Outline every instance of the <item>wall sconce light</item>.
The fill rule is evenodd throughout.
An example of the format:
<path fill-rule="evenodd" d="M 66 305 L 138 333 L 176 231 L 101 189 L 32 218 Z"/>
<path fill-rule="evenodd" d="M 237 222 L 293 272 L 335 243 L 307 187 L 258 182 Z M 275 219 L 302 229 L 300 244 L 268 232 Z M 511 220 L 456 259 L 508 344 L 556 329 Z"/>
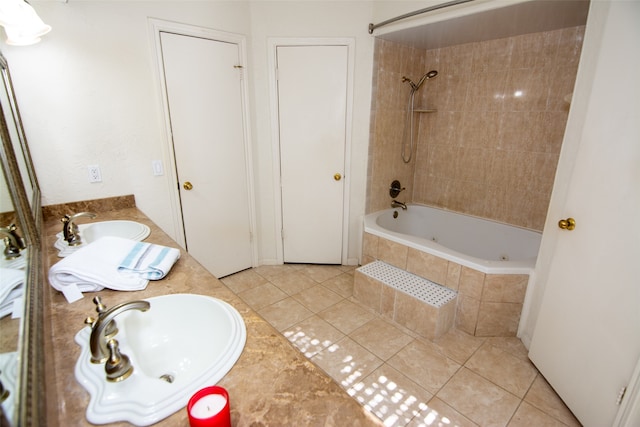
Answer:
<path fill-rule="evenodd" d="M 31 45 L 40 41 L 40 37 L 48 33 L 52 28 L 43 22 L 32 7 L 23 0 L 2 0 L 0 3 L 0 23 L 4 28 L 7 37 L 6 43 L 10 45 L 21 46 Z"/>

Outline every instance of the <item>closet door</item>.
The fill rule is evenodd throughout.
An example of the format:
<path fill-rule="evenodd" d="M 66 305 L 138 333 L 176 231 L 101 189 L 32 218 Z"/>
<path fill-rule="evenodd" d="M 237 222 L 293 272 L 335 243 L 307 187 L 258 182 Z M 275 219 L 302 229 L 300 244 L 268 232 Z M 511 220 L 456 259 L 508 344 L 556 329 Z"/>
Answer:
<path fill-rule="evenodd" d="M 222 277 L 252 266 L 251 228 L 244 127 L 239 48 L 237 44 L 208 39 L 163 32 L 161 36 L 162 51 L 175 158 L 187 251 L 208 270 L 217 277 Z"/>
<path fill-rule="evenodd" d="M 342 264 L 344 202 L 347 88 L 348 64 L 348 46 L 277 46 L 278 98 L 280 149 L 283 238 L 283 254 L 285 263 L 297 263 Z"/>

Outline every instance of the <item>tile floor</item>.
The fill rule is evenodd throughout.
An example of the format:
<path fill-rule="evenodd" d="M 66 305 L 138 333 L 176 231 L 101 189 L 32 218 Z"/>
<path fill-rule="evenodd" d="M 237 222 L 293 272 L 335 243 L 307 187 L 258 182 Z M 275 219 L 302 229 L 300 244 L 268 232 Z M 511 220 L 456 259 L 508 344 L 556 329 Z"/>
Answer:
<path fill-rule="evenodd" d="M 279 331 L 311 361 L 321 368 L 361 404 L 388 426 L 579 426 L 579 423 L 528 359 L 525 347 L 518 338 L 478 338 L 454 329 L 436 341 L 426 340 L 403 328 L 390 322 L 357 303 L 352 297 L 354 267 L 286 264 L 279 266 L 262 266 L 222 278 L 223 282 Z"/>

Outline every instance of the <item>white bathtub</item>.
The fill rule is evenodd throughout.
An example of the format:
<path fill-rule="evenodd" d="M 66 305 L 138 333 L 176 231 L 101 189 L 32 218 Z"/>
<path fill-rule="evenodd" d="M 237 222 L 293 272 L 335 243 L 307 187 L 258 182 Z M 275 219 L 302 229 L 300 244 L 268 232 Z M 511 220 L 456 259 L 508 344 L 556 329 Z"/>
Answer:
<path fill-rule="evenodd" d="M 421 205 L 408 205 L 407 211 L 397 208 L 376 212 L 365 216 L 364 227 L 365 232 L 405 245 L 460 264 L 488 274 L 530 274 L 534 268 L 541 239 L 541 233 L 461 214 Z M 397 211 L 397 218 L 393 217 Z"/>

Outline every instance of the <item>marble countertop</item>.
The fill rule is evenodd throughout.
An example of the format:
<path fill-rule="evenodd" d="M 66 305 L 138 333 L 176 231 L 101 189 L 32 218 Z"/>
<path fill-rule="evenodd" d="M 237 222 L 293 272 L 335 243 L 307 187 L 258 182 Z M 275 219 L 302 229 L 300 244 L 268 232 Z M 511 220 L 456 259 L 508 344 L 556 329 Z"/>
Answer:
<path fill-rule="evenodd" d="M 85 318 L 95 314 L 94 296 L 99 295 L 108 307 L 127 301 L 174 293 L 192 293 L 216 297 L 233 305 L 243 317 L 247 330 L 247 342 L 242 354 L 232 370 L 217 384 L 227 388 L 230 398 L 232 426 L 372 426 L 381 425 L 327 375 L 303 356 L 281 335 L 221 282 L 209 273 L 183 250 L 181 257 L 164 280 L 150 282 L 144 291 L 122 292 L 106 290 L 95 293 L 86 293 L 81 300 L 69 304 L 62 294 L 49 287 L 48 297 L 51 315 L 51 337 L 47 337 L 45 347 L 51 354 L 46 354 L 48 374 L 47 395 L 48 414 L 57 414 L 57 425 L 67 427 L 92 425 L 85 419 L 85 409 L 89 401 L 89 395 L 74 378 L 74 368 L 80 349 L 73 337 L 84 325 Z M 145 241 L 173 247 L 179 246 L 135 207 L 101 213 L 95 221 L 122 219 L 134 220 L 149 225 L 152 234 Z M 46 269 L 60 260 L 54 247 L 55 235 L 62 229 L 58 218 L 45 219 L 43 232 L 46 246 L 45 261 Z M 160 426 L 188 426 L 186 408 L 156 424 Z M 130 424 L 123 422 L 109 426 L 125 426 Z"/>

